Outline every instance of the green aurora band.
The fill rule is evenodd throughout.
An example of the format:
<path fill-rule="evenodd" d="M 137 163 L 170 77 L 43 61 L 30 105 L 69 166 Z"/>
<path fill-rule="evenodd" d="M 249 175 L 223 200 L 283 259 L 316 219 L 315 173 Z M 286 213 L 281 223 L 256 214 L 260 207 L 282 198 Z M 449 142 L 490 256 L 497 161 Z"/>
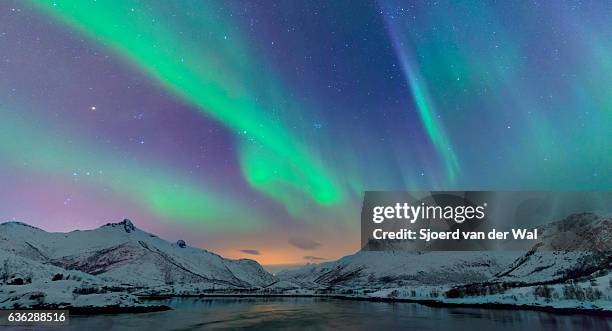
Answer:
<path fill-rule="evenodd" d="M 451 183 L 455 182 L 457 174 L 459 170 L 459 163 L 451 143 L 447 137 L 443 127 L 438 118 L 431 98 L 425 85 L 423 80 L 414 68 L 415 66 L 410 60 L 406 51 L 402 49 L 394 24 L 387 22 L 390 36 L 401 66 L 415 102 L 418 114 L 426 133 L 436 150 L 443 160 L 445 166 L 447 179 Z"/>
<path fill-rule="evenodd" d="M 252 231 L 254 224 L 265 224 L 266 218 L 259 215 L 254 211 L 242 212 L 235 206 L 246 206 L 244 202 L 237 198 L 235 194 L 230 194 L 216 190 L 212 192 L 203 190 L 201 185 L 194 185 L 186 178 L 173 175 L 166 169 L 152 168 L 149 161 L 146 167 L 137 162 L 130 163 L 113 157 L 113 153 L 103 149 L 95 144 L 84 142 L 85 138 L 68 135 L 58 128 L 51 127 L 48 121 L 39 121 L 45 125 L 36 125 L 33 121 L 26 121 L 13 115 L 15 109 L 3 105 L 0 111 L 0 159 L 6 165 L 30 168 L 37 172 L 70 179 L 75 169 L 80 169 L 78 180 L 97 187 L 106 187 L 140 204 L 148 211 L 169 221 L 180 220 L 195 224 L 205 221 L 208 229 L 215 230 L 227 230 Z M 104 174 L 100 173 L 95 169 L 104 169 Z M 91 173 L 86 177 L 85 172 Z"/>
<path fill-rule="evenodd" d="M 399 1 L 380 1 L 382 10 L 396 14 L 395 19 L 385 16 L 387 31 L 403 70 L 422 124 L 444 163 L 450 185 L 462 184 L 459 188 L 499 189 L 505 177 L 485 166 L 486 157 L 477 162 L 465 146 L 487 146 L 488 155 L 510 155 L 505 175 L 511 172 L 522 179 L 518 182 L 506 181 L 504 187 L 515 189 L 609 189 L 609 184 L 602 180 L 601 174 L 612 161 L 609 144 L 612 138 L 612 99 L 609 94 L 612 81 L 611 40 L 608 26 L 601 26 L 577 16 L 557 17 L 542 10 L 535 10 L 532 3 L 516 3 L 509 13 L 503 13 L 501 8 L 513 6 L 483 2 L 447 2 L 420 12 L 418 16 L 400 15 L 397 11 Z M 539 30 L 552 19 L 562 20 L 567 31 L 558 32 L 558 38 L 567 35 L 577 35 L 572 39 L 560 40 L 563 68 L 548 67 L 541 64 L 559 65 L 551 54 L 549 59 L 533 53 L 528 32 L 536 23 Z M 485 123 L 491 129 L 485 133 L 473 123 Z M 551 8 L 571 6 L 555 2 L 546 4 Z M 459 181 L 452 181 L 461 163 Z M 487 182 L 485 175 L 489 171 L 492 176 Z M 580 50 L 579 56 L 572 53 L 572 49 Z M 526 164 L 532 165 L 528 172 L 524 169 Z M 601 179 L 591 183 L 593 177 Z M 518 29 L 512 24 L 521 24 Z M 443 116 L 443 123 L 437 118 Z"/>
<path fill-rule="evenodd" d="M 339 184 L 334 181 L 320 158 L 304 144 L 280 119 L 274 109 L 286 114 L 297 112 L 295 102 L 283 102 L 284 95 L 290 95 L 281 88 L 282 84 L 269 74 L 256 71 L 265 65 L 251 54 L 236 28 L 212 15 L 204 8 L 194 8 L 192 21 L 179 21 L 168 24 L 157 23 L 169 18 L 165 13 L 171 9 L 172 3 L 162 4 L 161 8 L 144 8 L 133 1 L 106 1 L 92 2 L 70 1 L 33 1 L 33 5 L 81 32 L 105 46 L 109 46 L 141 70 L 147 73 L 168 89 L 197 107 L 202 112 L 222 123 L 240 137 L 239 156 L 243 174 L 250 185 L 284 204 L 291 213 L 296 213 L 304 196 L 323 206 L 342 202 L 344 194 Z M 199 40 L 206 39 L 206 43 L 194 44 L 188 34 L 198 34 Z M 199 6 L 214 6 L 215 2 L 199 2 Z M 258 87 L 262 88 L 262 94 L 252 90 Z M 186 35 L 176 27 L 185 27 Z"/>

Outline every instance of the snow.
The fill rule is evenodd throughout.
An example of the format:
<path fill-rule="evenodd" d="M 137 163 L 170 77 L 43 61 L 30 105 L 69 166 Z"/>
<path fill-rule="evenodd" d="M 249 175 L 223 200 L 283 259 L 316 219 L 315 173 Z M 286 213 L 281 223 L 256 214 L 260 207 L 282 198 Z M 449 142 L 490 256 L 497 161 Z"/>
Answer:
<path fill-rule="evenodd" d="M 550 290 L 550 297 L 544 297 L 536 295 L 536 286 L 529 286 L 507 289 L 502 293 L 460 297 L 462 298 L 447 298 L 443 294 L 451 288 L 447 286 L 424 286 L 409 288 L 390 288 L 367 294 L 373 298 L 389 298 L 415 300 L 428 300 L 451 304 L 501 304 L 523 306 L 558 308 L 570 308 L 612 311 L 612 274 L 581 282 L 571 284 L 560 284 L 546 285 Z M 600 292 L 602 297 L 590 299 L 586 298 L 578 299 L 572 297 L 568 298 L 564 291 L 566 286 L 573 286 L 585 291 L 589 288 Z"/>
<path fill-rule="evenodd" d="M 590 309 L 612 311 L 611 266 L 612 222 L 609 217 L 599 217 L 593 214 L 578 214 L 542 227 L 542 239 L 528 251 L 456 252 L 360 251 L 336 261 L 309 265 L 271 275 L 256 262 L 248 259 L 230 260 L 203 249 L 192 247 L 181 240 L 171 243 L 139 229 L 129 220 L 108 224 L 97 229 L 64 233 L 49 233 L 23 223 L 13 222 L 0 224 L 0 308 L 29 307 L 52 305 L 59 307 L 133 307 L 144 306 L 138 296 L 181 295 L 325 295 L 392 300 L 424 300 L 450 304 L 505 304 L 519 306 Z"/>
<path fill-rule="evenodd" d="M 0 249 L 12 252 L 16 255 L 28 258 L 69 269 L 78 269 L 100 277 L 106 280 L 141 286 L 146 286 L 181 283 L 206 282 L 229 286 L 250 287 L 264 286 L 275 281 L 274 277 L 265 271 L 257 262 L 250 260 L 230 260 L 205 250 L 181 244 L 174 244 L 136 228 L 128 219 L 118 223 L 110 223 L 95 230 L 75 231 L 68 233 L 51 233 L 19 223 L 5 223 L 0 225 Z"/>
<path fill-rule="evenodd" d="M 194 293 L 208 289 L 222 289 L 259 288 L 276 282 L 276 278 L 267 272 L 256 262 L 248 259 L 230 260 L 205 250 L 189 246 L 183 241 L 171 243 L 137 228 L 128 220 L 116 223 L 110 223 L 97 229 L 64 233 L 49 233 L 23 223 L 11 222 L 0 224 L 0 275 L 5 274 L 7 279 L 0 279 L 0 308 L 15 306 L 27 307 L 42 303 L 76 307 L 93 307 L 113 305 L 136 306 L 139 300 L 130 292 L 138 291 L 151 294 L 166 291 L 170 293 Z M 96 292 L 81 294 L 83 288 Z M 7 285 L 16 281 L 25 285 Z M 111 292 L 102 288 L 115 288 Z"/>
<path fill-rule="evenodd" d="M 76 307 L 104 307 L 113 305 L 117 305 L 123 307 L 129 307 L 141 304 L 140 300 L 133 295 L 123 292 L 112 292 L 85 294 L 76 294 L 74 291 L 85 286 L 90 286 L 95 289 L 102 289 L 100 285 L 89 284 L 81 281 L 62 280 L 60 281 L 36 281 L 30 284 L 24 285 L 10 285 L 2 287 L 2 296 L 7 296 L 0 304 L 0 309 L 13 309 L 23 307 L 34 307 L 44 305 L 52 305 L 59 308 Z"/>
<path fill-rule="evenodd" d="M 295 284 L 314 293 L 322 291 L 337 293 L 350 292 L 354 295 L 390 299 L 434 300 L 447 303 L 468 304 L 495 304 L 532 305 L 549 307 L 611 310 L 612 294 L 610 275 L 612 264 L 612 219 L 588 213 L 572 215 L 565 219 L 542 227 L 543 238 L 529 251 L 453 252 L 371 251 L 360 251 L 355 254 L 344 257 L 337 261 L 307 265 L 301 268 L 279 272 L 276 277 L 287 284 Z M 585 292 L 598 290 L 602 298 L 586 298 L 579 300 L 565 297 L 564 288 L 574 286 Z M 480 294 L 458 298 L 449 298 L 445 295 L 450 289 L 466 287 Z M 534 290 L 545 283 L 552 297 L 548 298 L 534 296 Z M 503 287 L 502 293 L 487 294 L 486 290 L 495 286 Z"/>
<path fill-rule="evenodd" d="M 400 285 L 405 284 L 458 284 L 468 282 L 483 281 L 492 277 L 518 256 L 520 252 L 444 252 L 440 251 L 430 252 L 386 251 L 361 251 L 355 254 L 342 258 L 338 261 L 306 266 L 302 268 L 276 274 L 280 279 L 298 282 L 306 286 L 309 284 L 330 285 L 338 284 L 355 287 L 367 287 L 375 283 Z"/>

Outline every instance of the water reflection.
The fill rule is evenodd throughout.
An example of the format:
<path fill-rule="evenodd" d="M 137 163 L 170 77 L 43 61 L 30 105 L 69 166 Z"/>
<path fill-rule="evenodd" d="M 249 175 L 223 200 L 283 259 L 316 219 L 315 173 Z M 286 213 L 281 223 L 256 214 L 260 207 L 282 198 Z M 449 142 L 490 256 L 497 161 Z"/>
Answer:
<path fill-rule="evenodd" d="M 410 303 L 389 303 L 312 298 L 178 298 L 155 302 L 175 307 L 173 311 L 131 315 L 117 315 L 73 317 L 70 324 L 71 330 L 124 330 L 129 329 L 164 330 L 235 329 L 247 328 L 252 329 L 313 330 L 328 329 L 339 330 L 371 329 L 441 330 L 518 330 L 612 330 L 612 319 L 602 317 L 583 315 L 560 315 L 541 312 L 514 310 L 494 310 L 467 308 L 432 308 Z"/>

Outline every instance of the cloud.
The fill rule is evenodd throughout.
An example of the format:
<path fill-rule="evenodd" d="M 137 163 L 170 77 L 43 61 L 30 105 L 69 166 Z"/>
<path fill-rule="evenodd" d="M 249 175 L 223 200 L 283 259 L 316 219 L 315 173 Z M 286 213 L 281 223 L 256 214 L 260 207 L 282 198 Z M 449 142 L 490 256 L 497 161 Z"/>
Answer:
<path fill-rule="evenodd" d="M 300 249 L 305 250 L 313 250 L 321 246 L 321 244 L 313 240 L 306 238 L 293 237 L 288 240 L 288 243 Z"/>
<path fill-rule="evenodd" d="M 304 256 L 303 258 L 306 260 L 313 262 L 316 261 L 320 261 L 327 260 L 329 259 L 315 256 Z"/>
<path fill-rule="evenodd" d="M 259 250 L 251 249 L 242 249 L 239 251 L 246 254 L 255 255 L 261 255 L 260 251 Z"/>

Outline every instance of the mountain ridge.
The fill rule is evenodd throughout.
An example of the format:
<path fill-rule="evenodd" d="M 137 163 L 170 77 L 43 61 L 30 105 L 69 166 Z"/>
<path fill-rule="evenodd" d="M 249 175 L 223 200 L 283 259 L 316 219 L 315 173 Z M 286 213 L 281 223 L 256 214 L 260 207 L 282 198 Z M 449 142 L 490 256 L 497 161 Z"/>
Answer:
<path fill-rule="evenodd" d="M 247 259 L 232 260 L 207 250 L 189 246 L 183 241 L 172 243 L 138 228 L 128 218 L 118 222 L 110 222 L 95 229 L 66 232 L 48 232 L 21 222 L 6 222 L 0 224 L 0 248 L 19 256 L 70 270 L 81 271 L 125 284 L 147 286 L 181 283 L 201 282 L 219 286 L 250 287 L 262 287 L 277 280 L 255 261 Z"/>
<path fill-rule="evenodd" d="M 612 311 L 612 257 L 610 253 L 612 218 L 584 213 L 571 215 L 565 219 L 544 225 L 541 239 L 527 251 L 492 252 L 412 251 L 360 251 L 337 260 L 280 272 L 274 277 L 255 261 L 248 259 L 231 260 L 204 249 L 192 247 L 180 240 L 173 243 L 141 230 L 128 219 L 103 225 L 95 229 L 69 232 L 48 232 L 21 222 L 0 223 L 0 307 L 5 309 L 54 307 L 102 309 L 115 306 L 147 308 L 140 298 L 183 295 L 331 295 L 362 299 L 411 300 L 449 304 L 496 304 L 537 307 L 545 306 Z"/>
<path fill-rule="evenodd" d="M 372 251 L 362 250 L 334 261 L 308 265 L 303 267 L 276 273 L 280 280 L 297 283 L 304 286 L 316 287 L 325 286 L 342 286 L 355 287 L 371 284 L 382 287 L 441 284 L 447 285 L 491 281 L 498 281 L 535 283 L 560 281 L 565 280 L 564 273 L 582 274 L 579 269 L 597 271 L 603 269 L 612 269 L 609 252 L 612 252 L 612 218 L 599 216 L 593 213 L 580 213 L 570 215 L 563 219 L 549 223 L 540 227 L 543 232 L 541 238 L 529 251 L 466 251 L 458 252 L 436 251 Z M 602 262 L 607 263 L 600 268 L 595 267 Z"/>

